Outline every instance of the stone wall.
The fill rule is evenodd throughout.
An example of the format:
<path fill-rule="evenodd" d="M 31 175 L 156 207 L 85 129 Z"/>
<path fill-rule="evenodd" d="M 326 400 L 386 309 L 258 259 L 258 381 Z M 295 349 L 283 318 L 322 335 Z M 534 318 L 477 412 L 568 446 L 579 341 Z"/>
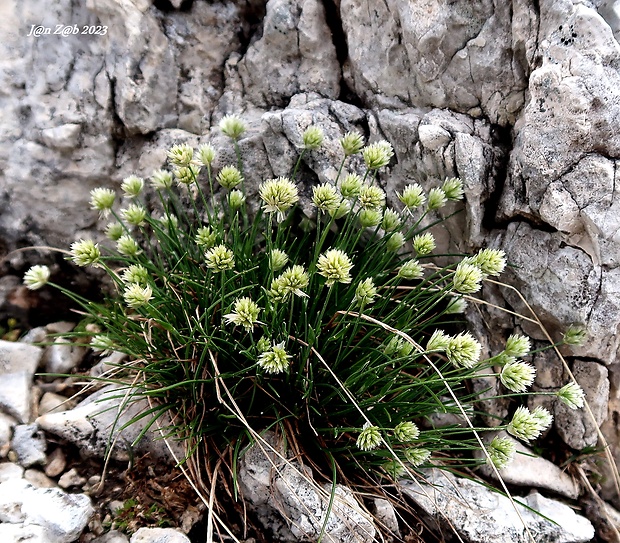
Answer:
<path fill-rule="evenodd" d="M 28 263 L 48 258 L 47 253 L 9 252 L 32 244 L 65 247 L 79 235 L 98 235 L 95 213 L 88 212 L 89 190 L 100 185 L 115 187 L 130 173 L 147 176 L 164 162 L 166 147 L 175 142 L 197 143 L 206 139 L 223 114 L 241 113 L 251 126 L 241 145 L 249 157 L 248 184 L 254 187 L 263 179 L 287 173 L 297 156 L 300 129 L 317 122 L 334 139 L 354 127 L 372 138 L 384 137 L 393 142 L 397 159 L 382 181 L 388 189 L 399 189 L 412 178 L 430 187 L 446 176 L 461 176 L 466 188 L 465 218 L 451 228 L 452 241 L 464 251 L 487 245 L 504 248 L 513 266 L 504 278 L 522 291 L 553 335 L 571 323 L 586 324 L 591 337 L 571 361 L 619 458 L 620 430 L 615 422 L 620 412 L 620 371 L 617 358 L 620 339 L 620 195 L 616 190 L 620 150 L 620 9 L 614 0 L 431 0 L 236 0 L 98 0 L 49 2 L 45 0 L 6 0 L 0 4 L 0 207 L 0 247 L 3 299 L 15 297 L 19 275 Z M 328 146 L 306 159 L 303 177 L 307 184 L 334 178 L 333 161 L 337 148 Z M 55 30 L 58 25 L 106 25 L 107 35 L 27 35 L 37 24 Z M 575 449 L 596 443 L 596 434 L 583 422 L 581 434 L 568 431 L 580 421 L 558 424 L 559 434 Z M 540 366 L 538 387 L 555 386 L 562 372 Z M 527 311 L 513 291 L 501 288 L 490 294 L 505 298 L 516 311 Z M 510 330 L 515 322 L 499 317 L 498 325 Z M 538 329 L 525 326 L 527 332 L 542 340 Z"/>

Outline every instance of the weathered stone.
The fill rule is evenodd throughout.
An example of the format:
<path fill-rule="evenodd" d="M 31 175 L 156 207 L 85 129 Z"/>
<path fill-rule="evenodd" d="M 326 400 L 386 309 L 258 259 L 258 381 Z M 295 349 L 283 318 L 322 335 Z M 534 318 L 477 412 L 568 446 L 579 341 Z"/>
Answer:
<path fill-rule="evenodd" d="M 56 338 L 51 346 L 47 347 L 43 356 L 43 362 L 48 373 L 55 374 L 68 374 L 81 363 L 86 351 L 84 347 L 76 344 L 65 338 Z"/>
<path fill-rule="evenodd" d="M 21 543 L 25 541 L 32 541 L 38 543 L 57 543 L 50 531 L 43 527 L 38 525 L 19 523 L 15 524 L 6 522 L 4 523 L 0 523 L 0 539 L 5 543 Z"/>
<path fill-rule="evenodd" d="M 79 475 L 76 469 L 72 468 L 61 476 L 57 484 L 62 488 L 67 489 L 71 487 L 78 487 L 86 483 L 87 479 L 84 477 Z"/>
<path fill-rule="evenodd" d="M 109 532 L 98 537 L 93 539 L 91 543 L 129 543 L 129 539 L 126 535 L 121 532 L 116 530 L 113 530 Z"/>
<path fill-rule="evenodd" d="M 180 532 L 172 528 L 147 528 L 143 527 L 138 530 L 131 536 L 130 543 L 191 543 L 188 537 Z"/>
<path fill-rule="evenodd" d="M 47 461 L 45 452 L 47 445 L 44 435 L 37 424 L 31 424 L 29 425 L 19 425 L 14 428 L 14 433 L 11 445 L 12 449 L 15 453 L 19 464 L 26 468 L 36 464 L 43 464 Z"/>
<path fill-rule="evenodd" d="M 57 487 L 56 483 L 51 479 L 47 475 L 41 471 L 36 469 L 28 469 L 24 471 L 23 478 L 34 486 L 38 488 L 53 488 Z"/>
<path fill-rule="evenodd" d="M 412 499 L 431 517 L 439 522 L 446 521 L 469 543 L 530 543 L 531 539 L 526 530 L 525 523 L 534 541 L 552 541 L 556 543 L 586 543 L 594 537 L 594 529 L 588 520 L 574 513 L 571 508 L 557 501 L 546 498 L 536 492 L 518 499 L 533 510 L 511 503 L 510 499 L 486 488 L 481 484 L 468 479 L 458 478 L 451 474 L 434 468 L 425 472 L 425 481 L 401 480 L 400 486 L 405 494 Z"/>
<path fill-rule="evenodd" d="M 0 483 L 14 478 L 21 479 L 23 476 L 25 471 L 23 467 L 17 464 L 10 462 L 4 462 L 0 464 Z"/>
<path fill-rule="evenodd" d="M 58 447 L 51 454 L 47 455 L 47 462 L 45 466 L 45 474 L 49 477 L 56 477 L 62 473 L 65 469 L 66 465 L 66 458 L 62 448 Z"/>

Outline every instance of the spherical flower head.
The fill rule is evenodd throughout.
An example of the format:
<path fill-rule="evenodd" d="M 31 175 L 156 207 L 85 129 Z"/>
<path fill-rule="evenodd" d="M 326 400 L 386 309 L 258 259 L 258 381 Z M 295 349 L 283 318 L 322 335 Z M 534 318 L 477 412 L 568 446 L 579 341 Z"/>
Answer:
<path fill-rule="evenodd" d="M 225 315 L 223 315 L 227 323 L 232 323 L 237 326 L 241 326 L 248 331 L 252 330 L 254 326 L 258 321 L 258 317 L 261 310 L 257 304 L 248 297 L 237 298 L 234 304 L 233 312 Z"/>
<path fill-rule="evenodd" d="M 358 202 L 363 209 L 382 209 L 385 205 L 385 198 L 386 200 L 385 192 L 380 188 L 374 185 L 363 185 L 360 190 L 358 197 Z"/>
<path fill-rule="evenodd" d="M 534 380 L 536 372 L 535 368 L 530 364 L 520 361 L 514 361 L 504 365 L 500 374 L 500 380 L 505 387 L 511 391 L 519 393 L 526 391 L 530 387 Z"/>
<path fill-rule="evenodd" d="M 41 288 L 47 284 L 49 280 L 50 274 L 50 270 L 47 266 L 41 265 L 33 265 L 24 275 L 23 282 L 26 287 L 31 290 L 36 290 Z"/>
<path fill-rule="evenodd" d="M 348 214 L 351 210 L 351 202 L 345 199 L 341 199 L 337 205 L 332 208 L 328 209 L 328 214 L 336 220 L 337 220 L 343 217 Z"/>
<path fill-rule="evenodd" d="M 320 127 L 314 126 L 310 126 L 303 132 L 302 136 L 302 140 L 304 149 L 309 150 L 314 150 L 319 148 L 322 144 L 324 139 L 324 135 L 323 131 Z"/>
<path fill-rule="evenodd" d="M 235 264 L 233 252 L 224 245 L 220 244 L 210 249 L 206 252 L 205 258 L 207 267 L 217 272 L 220 272 L 233 269 Z"/>
<path fill-rule="evenodd" d="M 264 201 L 263 209 L 268 213 L 276 213 L 278 222 L 281 222 L 285 217 L 285 212 L 289 210 L 299 199 L 298 190 L 295 184 L 285 177 L 281 177 L 266 181 L 259 186 L 259 197 Z"/>
<path fill-rule="evenodd" d="M 224 134 L 236 142 L 246 130 L 245 124 L 237 115 L 231 114 L 232 115 L 227 115 L 222 118 L 219 124 L 219 127 L 223 134 Z"/>
<path fill-rule="evenodd" d="M 257 342 L 256 346 L 257 350 L 259 353 L 263 353 L 270 350 L 271 348 L 271 342 L 269 338 L 265 336 L 262 336 Z"/>
<path fill-rule="evenodd" d="M 112 209 L 115 200 L 116 194 L 113 190 L 99 187 L 94 189 L 90 192 L 91 196 L 90 202 L 91 206 L 91 209 L 100 211 L 100 217 L 107 217 Z"/>
<path fill-rule="evenodd" d="M 447 199 L 453 201 L 457 201 L 463 199 L 464 195 L 463 185 L 462 181 L 458 178 L 446 178 L 443 183 L 441 188 L 443 191 Z"/>
<path fill-rule="evenodd" d="M 117 241 L 125 232 L 122 224 L 117 222 L 112 222 L 114 223 L 110 223 L 106 226 L 105 233 L 107 238 L 113 241 Z"/>
<path fill-rule="evenodd" d="M 208 144 L 203 144 L 198 148 L 197 152 L 197 156 L 195 160 L 196 163 L 201 166 L 210 167 L 216 157 L 216 152 L 212 145 Z"/>
<path fill-rule="evenodd" d="M 287 286 L 281 276 L 273 279 L 270 288 L 268 292 L 271 301 L 276 302 L 285 302 L 289 297 L 291 293 L 290 289 Z"/>
<path fill-rule="evenodd" d="M 363 158 L 366 165 L 369 170 L 376 170 L 387 165 L 394 154 L 393 149 L 390 143 L 382 139 L 381 141 L 367 145 L 362 151 Z"/>
<path fill-rule="evenodd" d="M 130 224 L 134 226 L 143 226 L 147 215 L 146 209 L 140 205 L 132 203 L 127 208 L 120 211 L 121 217 Z"/>
<path fill-rule="evenodd" d="M 222 168 L 217 177 L 218 183 L 224 188 L 229 190 L 234 188 L 241 183 L 244 179 L 241 173 L 235 166 L 231 165 L 227 165 Z"/>
<path fill-rule="evenodd" d="M 364 426 L 357 439 L 356 446 L 363 451 L 369 451 L 377 448 L 381 444 L 382 440 L 380 429 L 376 426 L 374 426 L 367 422 Z"/>
<path fill-rule="evenodd" d="M 383 216 L 382 223 L 382 228 L 387 232 L 393 231 L 398 229 L 401 225 L 401 221 L 400 216 L 397 212 L 391 209 L 386 209 Z"/>
<path fill-rule="evenodd" d="M 453 288 L 458 292 L 464 294 L 471 294 L 480 290 L 483 277 L 483 273 L 479 267 L 463 261 L 458 264 L 453 277 Z"/>
<path fill-rule="evenodd" d="M 506 342 L 506 346 L 503 353 L 507 356 L 517 358 L 521 358 L 527 355 L 531 350 L 531 343 L 529 337 L 518 334 L 513 334 L 508 337 Z"/>
<path fill-rule="evenodd" d="M 343 149 L 345 156 L 349 156 L 354 155 L 360 152 L 364 146 L 364 140 L 363 136 L 359 133 L 354 131 L 349 131 L 340 139 L 340 143 Z"/>
<path fill-rule="evenodd" d="M 113 351 L 114 351 L 116 347 L 112 339 L 108 336 L 101 334 L 97 334 L 92 337 L 89 345 L 92 350 L 96 352 L 104 354 L 108 354 Z"/>
<path fill-rule="evenodd" d="M 245 195 L 239 190 L 234 189 L 230 192 L 228 200 L 230 208 L 234 210 L 240 209 L 245 203 L 246 199 Z"/>
<path fill-rule="evenodd" d="M 406 458 L 414 467 L 418 467 L 424 464 L 429 460 L 431 456 L 431 452 L 427 449 L 423 448 L 410 448 L 406 449 L 404 453 Z"/>
<path fill-rule="evenodd" d="M 365 228 L 376 227 L 381 223 L 382 219 L 382 212 L 378 209 L 362 209 L 359 214 L 358 217 L 361 226 Z"/>
<path fill-rule="evenodd" d="M 499 276 L 504 271 L 506 264 L 505 254 L 503 250 L 490 249 L 488 248 L 480 251 L 472 258 L 471 256 L 468 260 L 469 262 L 479 267 L 486 275 L 493 276 Z"/>
<path fill-rule="evenodd" d="M 195 238 L 195 243 L 200 247 L 204 249 L 208 249 L 212 248 L 215 244 L 217 240 L 217 233 L 213 232 L 211 228 L 207 226 L 203 226 L 198 229 Z"/>
<path fill-rule="evenodd" d="M 174 170 L 174 175 L 178 183 L 185 185 L 189 185 L 196 182 L 198 176 L 200 172 L 200 167 L 193 164 L 190 164 L 187 166 L 180 167 Z"/>
<path fill-rule="evenodd" d="M 144 185 L 144 180 L 141 178 L 134 175 L 131 175 L 124 179 L 121 185 L 121 188 L 127 198 L 128 197 L 133 198 L 139 196 L 143 189 Z"/>
<path fill-rule="evenodd" d="M 407 421 L 403 421 L 396 426 L 394 430 L 394 435 L 398 441 L 403 442 L 410 442 L 419 438 L 420 432 L 419 428 L 412 422 Z"/>
<path fill-rule="evenodd" d="M 348 174 L 340 181 L 339 186 L 340 193 L 343 198 L 352 199 L 358 197 L 361 189 L 363 185 L 363 180 L 359 175 L 352 173 Z"/>
<path fill-rule="evenodd" d="M 330 286 L 337 282 L 347 284 L 351 282 L 351 278 L 350 271 L 353 265 L 350 259 L 346 253 L 337 249 L 331 249 L 320 255 L 317 264 L 318 273 L 327 279 L 326 284 Z"/>
<path fill-rule="evenodd" d="M 192 147 L 187 144 L 182 144 L 178 145 L 174 145 L 168 152 L 167 155 L 171 163 L 178 167 L 185 167 L 189 166 L 192 161 L 194 152 Z"/>
<path fill-rule="evenodd" d="M 295 265 L 283 272 L 278 279 L 281 281 L 281 286 L 286 290 L 291 293 L 301 297 L 307 297 L 308 295 L 302 290 L 308 286 L 309 282 L 309 277 L 307 273 L 301 265 Z"/>
<path fill-rule="evenodd" d="M 428 194 L 428 204 L 427 206 L 429 210 L 436 210 L 442 207 L 447 203 L 447 199 L 444 191 L 440 188 L 431 188 Z"/>
<path fill-rule="evenodd" d="M 566 405 L 571 409 L 579 409 L 583 407 L 585 403 L 585 397 L 583 389 L 575 382 L 570 382 L 558 390 L 556 394 L 560 401 Z"/>
<path fill-rule="evenodd" d="M 537 438 L 552 422 L 552 418 L 549 412 L 545 409 L 541 407 L 537 407 L 532 414 L 525 406 L 519 406 L 516 410 L 511 421 L 506 428 L 507 432 L 519 439 L 526 441 L 530 441 Z"/>
<path fill-rule="evenodd" d="M 328 183 L 327 183 L 312 187 L 313 193 L 312 202 L 317 208 L 319 210 L 325 213 L 338 207 L 341 201 L 341 198 L 334 186 Z"/>
<path fill-rule="evenodd" d="M 446 350 L 446 354 L 448 358 L 455 366 L 460 367 L 470 368 L 477 364 L 479 360 L 481 352 L 481 345 L 469 332 L 465 332 L 450 338 Z"/>
<path fill-rule="evenodd" d="M 136 283 L 143 286 L 148 284 L 150 280 L 150 276 L 148 270 L 143 266 L 139 264 L 130 265 L 123 273 L 122 278 L 125 283 Z"/>
<path fill-rule="evenodd" d="M 448 347 L 451 338 L 442 331 L 437 329 L 431 336 L 428 342 L 427 341 L 426 351 L 429 352 L 435 351 L 440 352 L 446 351 Z"/>
<path fill-rule="evenodd" d="M 377 294 L 377 289 L 374 283 L 372 278 L 366 278 L 358 284 L 356 288 L 355 295 L 355 303 L 360 306 L 364 307 L 373 303 L 375 298 Z"/>
<path fill-rule="evenodd" d="M 418 256 L 424 256 L 430 254 L 436 247 L 436 243 L 434 237 L 429 231 L 425 233 L 416 235 L 412 239 L 413 248 Z"/>
<path fill-rule="evenodd" d="M 516 449 L 516 444 L 512 439 L 505 437 L 495 436 L 487 448 L 488 457 L 487 462 L 490 461 L 499 470 L 504 469 L 513 459 Z"/>
<path fill-rule="evenodd" d="M 398 460 L 391 460 L 386 462 L 381 466 L 384 471 L 391 477 L 396 480 L 402 478 L 406 473 L 405 469 Z"/>
<path fill-rule="evenodd" d="M 136 256 L 142 252 L 138 244 L 131 236 L 125 234 L 117 240 L 117 251 L 121 254 L 125 256 L 131 257 Z"/>
<path fill-rule="evenodd" d="M 80 266 L 84 266 L 91 265 L 95 266 L 100 262 L 101 254 L 98 244 L 96 244 L 91 240 L 80 240 L 73 243 L 70 248 L 71 256 L 74 263 Z"/>
<path fill-rule="evenodd" d="M 158 218 L 158 222 L 165 231 L 169 232 L 172 230 L 177 230 L 179 225 L 179 221 L 177 216 L 172 214 L 167 214 Z"/>
<path fill-rule="evenodd" d="M 273 374 L 274 373 L 283 373 L 288 367 L 289 361 L 292 357 L 291 355 L 287 354 L 284 348 L 284 342 L 275 345 L 269 350 L 261 354 L 258 359 L 257 364 L 267 373 Z"/>
<path fill-rule="evenodd" d="M 444 312 L 446 314 L 462 314 L 466 309 L 468 305 L 467 301 L 461 297 L 454 297 L 449 303 Z"/>
<path fill-rule="evenodd" d="M 153 188 L 157 190 L 169 190 L 172 186 L 173 182 L 173 178 L 172 174 L 168 171 L 162 169 L 158 169 L 152 173 L 150 183 Z"/>
<path fill-rule="evenodd" d="M 288 263 L 289 259 L 288 255 L 283 251 L 279 249 L 273 249 L 269 254 L 269 266 L 272 271 L 278 271 L 284 267 Z"/>
<path fill-rule="evenodd" d="M 426 197 L 422 188 L 418 183 L 414 183 L 408 185 L 404 187 L 402 194 L 397 195 L 400 200 L 406 207 L 406 208 L 411 210 L 419 207 L 423 205 L 426 201 Z"/>
<path fill-rule="evenodd" d="M 417 260 L 412 259 L 406 262 L 399 268 L 397 276 L 408 280 L 420 279 L 423 275 L 423 268 Z"/>
<path fill-rule="evenodd" d="M 397 252 L 404 246 L 405 240 L 404 234 L 400 232 L 394 232 L 387 239 L 385 247 L 388 252 Z"/>
<path fill-rule="evenodd" d="M 583 345 L 587 336 L 587 332 L 585 328 L 575 325 L 571 325 L 565 332 L 563 335 L 563 343 L 568 345 L 581 346 Z"/>
<path fill-rule="evenodd" d="M 152 289 L 148 285 L 143 287 L 137 283 L 132 283 L 125 288 L 123 295 L 123 297 L 127 305 L 132 308 L 137 308 L 146 305 L 152 298 Z"/>

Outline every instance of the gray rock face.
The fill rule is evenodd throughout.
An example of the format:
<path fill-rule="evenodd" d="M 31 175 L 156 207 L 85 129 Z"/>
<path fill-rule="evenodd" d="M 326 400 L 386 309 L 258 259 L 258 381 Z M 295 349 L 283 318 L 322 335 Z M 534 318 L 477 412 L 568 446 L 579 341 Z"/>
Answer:
<path fill-rule="evenodd" d="M 38 464 L 43 464 L 47 461 L 45 452 L 47 444 L 44 436 L 39 427 L 34 423 L 29 425 L 19 425 L 15 427 L 12 442 L 12 448 L 16 455 L 17 461 L 22 467 L 29 467 Z"/>
<path fill-rule="evenodd" d="M 588 520 L 576 514 L 567 506 L 557 501 L 546 498 L 535 492 L 520 500 L 541 515 L 519 506 L 519 515 L 508 498 L 492 491 L 477 483 L 466 479 L 457 478 L 449 473 L 433 469 L 426 472 L 426 483 L 404 480 L 400 482 L 403 492 L 412 499 L 431 517 L 439 521 L 447 520 L 468 543 L 528 543 L 532 541 L 526 530 L 525 523 L 534 541 L 552 541 L 556 543 L 570 543 L 589 542 L 594 536 L 594 529 Z M 543 515 L 554 521 L 553 523 L 543 517 Z"/>
<path fill-rule="evenodd" d="M 0 407 L 8 414 L 12 416 L 22 423 L 29 422 L 31 407 L 31 391 L 34 372 L 38 366 L 42 356 L 43 350 L 39 347 L 29 345 L 21 343 L 16 343 L 0 340 Z"/>
<path fill-rule="evenodd" d="M 130 543 L 190 543 L 189 538 L 180 532 L 171 528 L 141 528 L 131 536 Z"/>

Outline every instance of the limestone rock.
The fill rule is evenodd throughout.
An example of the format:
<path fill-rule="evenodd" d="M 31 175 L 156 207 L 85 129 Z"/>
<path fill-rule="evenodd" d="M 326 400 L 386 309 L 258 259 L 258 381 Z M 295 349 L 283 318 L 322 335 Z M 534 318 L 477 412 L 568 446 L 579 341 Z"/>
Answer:
<path fill-rule="evenodd" d="M 129 539 L 126 535 L 121 532 L 116 530 L 113 530 L 96 538 L 91 543 L 129 543 Z"/>
<path fill-rule="evenodd" d="M 36 464 L 43 464 L 47 461 L 45 452 L 47 445 L 44 435 L 37 424 L 32 424 L 28 425 L 19 425 L 15 427 L 11 446 L 16 455 L 18 464 L 26 468 Z"/>
<path fill-rule="evenodd" d="M 147 528 L 143 527 L 138 530 L 131 536 L 130 543 L 190 543 L 189 538 L 177 530 L 170 528 Z"/>
<path fill-rule="evenodd" d="M 33 376 L 39 364 L 43 352 L 41 348 L 21 343 L 14 343 L 0 340 L 0 408 L 20 422 L 25 423 L 29 421 L 31 408 L 30 403 Z"/>
<path fill-rule="evenodd" d="M 86 351 L 84 347 L 76 344 L 65 338 L 56 338 L 51 346 L 46 348 L 43 358 L 43 362 L 48 373 L 55 374 L 68 374 L 81 363 Z"/>
<path fill-rule="evenodd" d="M 473 481 L 456 477 L 450 473 L 434 468 L 426 471 L 424 481 L 401 480 L 400 485 L 404 493 L 418 504 L 429 516 L 437 521 L 448 521 L 468 543 L 527 543 L 531 541 L 522 522 L 509 499 Z M 539 515 L 518 505 L 520 515 L 535 541 L 552 541 L 556 543 L 586 543 L 594 537 L 594 529 L 587 519 L 576 514 L 566 505 L 534 492 L 524 498 L 518 499 L 528 506 L 541 514 Z M 554 521 L 553 523 L 543 517 L 543 515 Z"/>
<path fill-rule="evenodd" d="M 0 523 L 0 539 L 6 543 L 20 543 L 26 541 L 36 541 L 36 543 L 54 543 L 57 541 L 50 532 L 50 531 L 41 526 L 33 524 L 15 523 Z"/>

